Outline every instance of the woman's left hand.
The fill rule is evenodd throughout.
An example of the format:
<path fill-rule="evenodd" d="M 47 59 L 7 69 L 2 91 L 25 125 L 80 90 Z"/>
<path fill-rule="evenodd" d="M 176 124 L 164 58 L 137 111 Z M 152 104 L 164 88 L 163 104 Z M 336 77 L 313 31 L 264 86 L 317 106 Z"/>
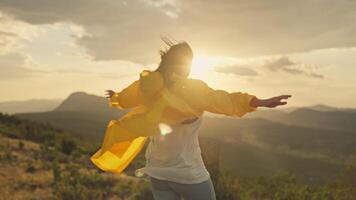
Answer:
<path fill-rule="evenodd" d="M 283 99 L 287 99 L 291 97 L 291 95 L 281 95 L 279 96 L 274 97 L 267 99 L 254 99 L 253 103 L 252 101 L 252 106 L 257 107 L 264 107 L 273 108 L 282 105 L 286 105 L 287 103 L 287 101 L 282 101 Z"/>
<path fill-rule="evenodd" d="M 104 92 L 106 92 L 105 96 L 106 94 L 106 98 L 110 98 L 116 93 L 112 90 L 107 90 Z"/>

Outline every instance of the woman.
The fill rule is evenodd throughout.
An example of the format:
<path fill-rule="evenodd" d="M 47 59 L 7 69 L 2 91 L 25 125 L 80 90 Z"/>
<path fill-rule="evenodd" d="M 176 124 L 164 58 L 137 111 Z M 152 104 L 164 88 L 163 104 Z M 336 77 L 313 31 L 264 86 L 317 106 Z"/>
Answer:
<path fill-rule="evenodd" d="M 146 154 L 146 167 L 137 171 L 151 176 L 151 186 L 155 199 L 163 199 L 167 200 L 174 199 L 215 199 L 214 189 L 209 175 L 201 158 L 201 154 L 197 137 L 197 131 L 201 123 L 201 118 L 204 111 L 236 117 L 241 117 L 246 113 L 255 111 L 259 107 L 274 107 L 287 104 L 281 99 L 287 99 L 291 95 L 283 95 L 263 100 L 247 93 L 237 92 L 229 93 L 222 90 L 214 90 L 201 80 L 188 78 L 193 57 L 193 53 L 189 45 L 185 42 L 174 44 L 167 40 L 163 41 L 171 47 L 165 51 L 161 51 L 161 62 L 155 71 L 144 70 L 140 75 L 139 79 L 126 88 L 117 93 L 111 90 L 106 90 L 110 106 L 122 109 L 133 108 L 130 112 L 119 120 L 111 120 L 106 131 L 102 147 L 93 155 L 91 159 L 95 165 L 104 170 L 119 173 L 133 160 L 142 147 L 146 139 L 150 139 Z"/>

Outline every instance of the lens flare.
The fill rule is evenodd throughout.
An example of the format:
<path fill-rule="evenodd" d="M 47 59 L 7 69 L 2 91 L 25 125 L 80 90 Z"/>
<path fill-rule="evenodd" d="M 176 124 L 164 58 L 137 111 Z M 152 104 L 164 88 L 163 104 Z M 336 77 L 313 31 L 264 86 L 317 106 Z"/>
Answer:
<path fill-rule="evenodd" d="M 214 71 L 214 67 L 218 64 L 219 60 L 218 58 L 214 57 L 205 56 L 201 56 L 197 55 L 199 56 L 194 56 L 194 58 L 192 62 L 191 71 L 191 72 L 190 76 L 193 78 L 197 78 L 199 79 L 206 80 L 208 74 Z"/>
<path fill-rule="evenodd" d="M 163 123 L 159 123 L 160 135 L 163 136 L 164 136 L 172 132 L 172 128 L 167 124 Z"/>
<path fill-rule="evenodd" d="M 136 170 L 135 171 L 134 173 L 136 177 L 140 178 L 144 176 L 145 174 L 142 172 L 141 168 Z"/>

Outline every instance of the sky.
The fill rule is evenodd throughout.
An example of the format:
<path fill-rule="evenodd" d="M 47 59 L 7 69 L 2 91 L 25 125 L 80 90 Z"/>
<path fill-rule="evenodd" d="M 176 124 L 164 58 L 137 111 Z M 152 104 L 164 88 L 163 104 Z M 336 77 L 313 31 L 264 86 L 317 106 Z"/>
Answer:
<path fill-rule="evenodd" d="M 194 58 L 191 77 L 204 80 L 210 87 L 231 92 L 240 91 L 255 95 L 262 99 L 283 94 L 291 94 L 292 98 L 288 100 L 288 106 L 306 106 L 322 104 L 338 107 L 356 108 L 356 0 L 301 0 L 297 1 L 281 0 L 157 0 L 50 0 L 0 0 L 0 102 L 16 100 L 43 99 L 64 99 L 74 92 L 81 91 L 102 96 L 107 89 L 119 91 L 138 78 L 141 71 L 145 69 L 155 70 L 159 62 L 159 50 L 165 48 L 161 36 L 167 36 L 176 40 L 189 42 L 194 52 Z"/>

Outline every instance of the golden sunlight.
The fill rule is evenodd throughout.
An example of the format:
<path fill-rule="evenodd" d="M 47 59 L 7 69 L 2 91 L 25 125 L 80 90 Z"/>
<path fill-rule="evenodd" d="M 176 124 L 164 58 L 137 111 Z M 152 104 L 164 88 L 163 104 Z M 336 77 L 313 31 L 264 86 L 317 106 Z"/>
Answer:
<path fill-rule="evenodd" d="M 195 56 L 192 62 L 191 71 L 190 77 L 195 78 L 202 79 L 206 78 L 206 77 L 208 73 L 213 71 L 214 67 L 217 65 L 219 60 L 215 57 L 201 56 Z"/>

